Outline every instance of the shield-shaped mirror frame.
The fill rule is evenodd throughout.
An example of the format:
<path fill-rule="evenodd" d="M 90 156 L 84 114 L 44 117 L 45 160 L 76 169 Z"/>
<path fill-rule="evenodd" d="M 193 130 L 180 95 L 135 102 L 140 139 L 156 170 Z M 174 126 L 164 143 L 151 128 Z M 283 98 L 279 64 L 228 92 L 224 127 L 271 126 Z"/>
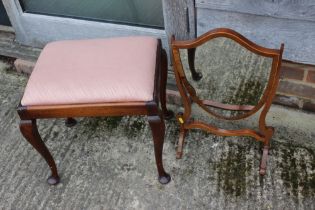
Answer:
<path fill-rule="evenodd" d="M 271 49 L 260 46 L 249 40 L 239 33 L 231 29 L 225 28 L 217 28 L 206 33 L 192 40 L 183 41 L 177 40 L 172 35 L 171 42 L 172 50 L 173 68 L 176 80 L 176 83 L 182 99 L 184 107 L 184 113 L 177 114 L 177 118 L 180 124 L 180 136 L 177 149 L 177 158 L 181 158 L 182 154 L 185 135 L 186 131 L 190 129 L 202 129 L 217 135 L 226 136 L 250 136 L 259 141 L 263 142 L 264 146 L 263 155 L 260 167 L 260 174 L 264 175 L 266 170 L 266 164 L 269 147 L 269 142 L 274 132 L 274 128 L 267 126 L 265 118 L 269 110 L 279 82 L 281 62 L 284 48 L 284 44 L 281 44 L 280 49 Z M 229 38 L 233 40 L 250 51 L 261 56 L 272 58 L 272 64 L 268 82 L 263 94 L 257 105 L 248 110 L 248 106 L 240 106 L 236 107 L 218 103 L 205 101 L 199 99 L 194 88 L 187 79 L 184 71 L 180 55 L 180 49 L 185 49 L 194 51 L 199 46 L 217 37 L 222 37 Z M 251 129 L 229 130 L 219 128 L 201 121 L 195 121 L 190 118 L 191 112 L 191 105 L 192 101 L 196 103 L 203 109 L 210 114 L 220 119 L 229 120 L 238 120 L 246 118 L 254 114 L 263 107 L 259 117 L 259 132 Z M 209 105 L 217 108 L 240 111 L 247 110 L 248 112 L 240 115 L 229 117 L 218 114 L 212 111 L 207 108 Z M 199 78 L 195 69 L 191 69 L 194 80 Z"/>

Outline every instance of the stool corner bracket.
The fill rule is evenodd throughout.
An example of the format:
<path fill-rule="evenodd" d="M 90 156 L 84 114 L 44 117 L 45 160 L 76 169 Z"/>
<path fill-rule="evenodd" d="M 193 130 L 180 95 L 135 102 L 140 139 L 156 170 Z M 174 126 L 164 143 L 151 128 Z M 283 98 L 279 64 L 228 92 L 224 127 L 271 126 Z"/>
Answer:
<path fill-rule="evenodd" d="M 152 116 L 159 115 L 159 107 L 158 102 L 157 102 L 153 100 L 154 101 L 150 101 L 146 102 L 147 112 L 148 110 L 148 116 Z"/>
<path fill-rule="evenodd" d="M 16 109 L 19 116 L 20 116 L 21 120 L 23 120 L 28 119 L 27 114 L 27 106 L 23 106 L 20 102 Z"/>

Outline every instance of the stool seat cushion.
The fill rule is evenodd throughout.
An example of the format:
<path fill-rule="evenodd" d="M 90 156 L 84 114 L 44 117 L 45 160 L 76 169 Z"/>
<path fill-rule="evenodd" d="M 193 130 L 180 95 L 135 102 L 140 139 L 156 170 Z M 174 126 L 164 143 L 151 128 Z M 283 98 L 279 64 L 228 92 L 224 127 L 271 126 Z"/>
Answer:
<path fill-rule="evenodd" d="M 128 37 L 101 39 L 58 41 L 47 44 L 41 53 L 27 84 L 24 95 L 21 102 L 22 106 L 43 105 L 64 105 L 94 103 L 119 102 L 128 102 L 149 101 L 153 100 L 154 83 L 155 71 L 156 67 L 157 39 L 150 37 L 134 36 L 136 37 Z"/>

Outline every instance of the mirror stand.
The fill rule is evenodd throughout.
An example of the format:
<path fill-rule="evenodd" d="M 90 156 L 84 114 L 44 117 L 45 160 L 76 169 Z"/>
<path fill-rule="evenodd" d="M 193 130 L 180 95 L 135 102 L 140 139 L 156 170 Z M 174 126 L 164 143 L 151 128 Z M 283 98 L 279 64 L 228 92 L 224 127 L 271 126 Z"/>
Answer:
<path fill-rule="evenodd" d="M 253 137 L 254 139 L 263 143 L 263 149 L 259 172 L 261 175 L 265 175 L 266 171 L 269 148 L 270 148 L 270 141 L 274 132 L 274 128 L 266 125 L 266 116 L 272 103 L 272 100 L 275 95 L 279 80 L 282 55 L 284 47 L 283 43 L 279 49 L 271 49 L 262 47 L 252 42 L 233 30 L 225 28 L 219 28 L 210 31 L 193 40 L 183 41 L 175 40 L 174 35 L 171 40 L 174 68 L 174 72 L 177 86 L 182 98 L 184 109 L 184 113 L 177 113 L 177 119 L 180 125 L 180 132 L 176 155 L 178 159 L 182 157 L 185 138 L 186 133 L 191 129 L 201 129 L 216 135 L 223 136 L 246 136 Z M 204 87 L 198 84 L 203 81 L 209 82 L 211 80 L 205 80 L 206 73 L 195 67 L 196 52 L 196 48 L 200 47 L 209 41 L 224 37 L 226 39 L 231 40 L 246 50 L 253 54 L 261 57 L 270 59 L 270 65 L 269 74 L 266 80 L 265 88 L 261 88 L 261 96 L 257 99 L 257 103 L 251 104 L 242 103 L 236 104 L 213 100 L 203 99 L 205 97 L 200 97 L 201 91 L 197 88 Z M 258 122 L 259 132 L 249 128 L 237 129 L 223 129 L 208 123 L 201 120 L 196 120 L 192 118 L 192 103 L 196 104 L 205 111 L 216 118 L 224 120 L 232 121 L 244 119 L 249 117 L 261 110 Z M 180 50 L 186 50 L 188 63 L 188 68 L 190 73 L 186 74 L 184 68 Z M 217 109 L 240 112 L 240 114 L 227 116 L 214 111 L 208 107 L 213 107 Z M 239 54 L 235 47 L 228 50 L 228 52 L 235 51 L 235 55 Z M 240 66 L 244 59 L 238 59 L 236 63 Z M 212 58 L 215 50 L 211 48 L 210 53 L 210 58 Z M 227 83 L 234 83 L 238 80 L 229 79 Z M 204 63 L 205 57 L 201 57 L 201 63 Z M 233 99 L 238 97 L 240 93 L 237 92 Z M 247 76 L 248 71 L 244 71 L 246 76 L 251 79 L 251 76 Z M 222 57 L 227 57 L 225 53 Z M 233 75 L 238 75 L 235 71 Z M 219 72 L 219 76 L 224 74 Z M 226 62 L 220 62 L 225 65 Z M 249 64 L 257 63 L 256 61 Z M 215 78 L 216 81 L 221 79 Z M 220 82 L 225 81 L 223 78 Z M 222 87 L 227 88 L 224 84 Z M 211 72 L 208 74 L 211 76 Z"/>

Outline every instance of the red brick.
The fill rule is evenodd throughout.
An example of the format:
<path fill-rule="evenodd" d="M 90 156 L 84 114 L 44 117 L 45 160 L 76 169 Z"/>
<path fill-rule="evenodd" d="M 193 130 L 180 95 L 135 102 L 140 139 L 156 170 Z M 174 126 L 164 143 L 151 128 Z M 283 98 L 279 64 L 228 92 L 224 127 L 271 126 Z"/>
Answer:
<path fill-rule="evenodd" d="M 310 71 L 315 71 L 315 65 L 308 65 L 306 69 Z"/>
<path fill-rule="evenodd" d="M 282 105 L 298 109 L 302 108 L 303 109 L 309 111 L 315 112 L 315 99 L 312 103 L 310 100 L 306 99 L 306 100 L 299 98 L 295 96 L 287 96 L 279 94 L 277 94 L 273 100 L 273 103 L 276 104 Z M 173 104 L 181 106 L 183 105 L 182 102 L 181 97 L 179 92 L 174 90 L 169 90 L 168 88 L 167 93 L 167 101 L 169 104 Z M 303 105 L 301 108 L 299 104 Z"/>
<path fill-rule="evenodd" d="M 293 82 L 287 81 L 280 81 L 279 87 L 278 87 L 277 91 L 283 93 L 285 93 L 291 95 L 300 96 L 312 99 L 315 99 L 315 88 L 311 86 L 302 84 L 298 84 Z"/>
<path fill-rule="evenodd" d="M 306 81 L 311 83 L 315 83 L 315 72 L 313 71 L 308 71 L 307 78 L 306 76 Z"/>
<path fill-rule="evenodd" d="M 291 67 L 284 65 L 281 66 L 280 77 L 283 78 L 299 80 L 303 80 L 304 74 L 304 70 L 299 68 Z"/>

